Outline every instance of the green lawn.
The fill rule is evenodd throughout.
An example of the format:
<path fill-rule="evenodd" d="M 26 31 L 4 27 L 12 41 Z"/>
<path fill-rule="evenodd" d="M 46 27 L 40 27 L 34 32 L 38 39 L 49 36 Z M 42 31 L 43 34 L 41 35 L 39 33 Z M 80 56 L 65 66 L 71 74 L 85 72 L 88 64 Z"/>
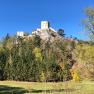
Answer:
<path fill-rule="evenodd" d="M 42 82 L 44 83 L 32 82 L 24 82 L 8 81 L 0 81 L 0 94 L 94 94 L 94 82 L 92 81 L 75 82 L 71 81 L 67 82 L 57 82 L 59 83 L 53 82 L 48 82 L 46 83 Z"/>

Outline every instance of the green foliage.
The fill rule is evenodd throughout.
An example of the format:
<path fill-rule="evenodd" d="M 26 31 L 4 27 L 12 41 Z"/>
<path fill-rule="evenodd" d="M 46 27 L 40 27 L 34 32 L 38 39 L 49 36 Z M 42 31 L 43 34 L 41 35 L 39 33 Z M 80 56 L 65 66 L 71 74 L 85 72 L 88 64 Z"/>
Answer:
<path fill-rule="evenodd" d="M 56 32 L 63 37 L 65 37 L 64 30 L 62 29 L 60 29 Z"/>
<path fill-rule="evenodd" d="M 43 81 L 41 82 L 48 81 L 63 81 L 70 80 L 71 78 L 71 76 L 70 71 L 69 71 L 72 66 L 70 64 L 70 60 L 72 57 L 70 59 L 71 54 L 71 52 L 68 48 L 67 46 L 71 44 L 69 43 L 64 42 L 66 41 L 62 41 L 58 40 L 53 43 L 52 43 L 49 41 L 45 42 L 41 40 L 39 36 L 35 36 L 31 38 L 33 39 L 27 41 L 22 38 L 15 39 L 15 37 L 11 37 L 7 38 L 2 41 L 3 43 L 0 49 L 0 71 L 1 80 L 8 80 L 25 81 Z M 63 66 L 64 64 L 63 68 L 60 64 L 60 62 Z M 15 41 L 17 41 L 17 45 L 16 43 Z"/>
<path fill-rule="evenodd" d="M 40 47 L 41 43 L 41 41 L 40 36 L 36 35 L 37 36 L 33 36 L 32 43 L 35 47 Z"/>
<path fill-rule="evenodd" d="M 38 60 L 41 61 L 42 61 L 42 57 L 41 50 L 39 48 L 35 47 L 33 50 L 34 56 L 35 54 L 35 58 L 38 62 Z"/>
<path fill-rule="evenodd" d="M 83 19 L 84 26 L 85 24 L 85 29 L 87 30 L 84 30 L 88 32 L 87 33 L 92 41 L 94 42 L 94 8 L 86 8 L 85 12 L 87 17 L 84 21 Z"/>
<path fill-rule="evenodd" d="M 43 82 L 45 81 L 45 76 L 44 72 L 41 72 L 40 77 L 40 81 Z"/>
<path fill-rule="evenodd" d="M 75 49 L 74 50 L 74 55 L 76 62 L 77 60 L 78 66 L 76 66 L 76 70 L 80 71 L 80 76 L 84 79 L 94 79 L 94 46 L 88 45 L 77 45 Z"/>

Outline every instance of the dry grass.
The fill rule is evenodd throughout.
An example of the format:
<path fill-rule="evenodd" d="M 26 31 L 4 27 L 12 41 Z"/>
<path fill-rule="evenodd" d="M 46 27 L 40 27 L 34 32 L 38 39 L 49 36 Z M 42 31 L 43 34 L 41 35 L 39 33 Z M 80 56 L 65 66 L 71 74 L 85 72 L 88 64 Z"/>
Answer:
<path fill-rule="evenodd" d="M 94 82 L 92 81 L 75 82 L 71 81 L 67 82 L 57 82 L 59 83 L 54 82 L 50 82 L 44 83 L 46 82 L 40 83 L 42 82 L 38 83 L 40 82 L 26 82 L 10 81 L 0 81 L 0 94 L 94 94 Z"/>

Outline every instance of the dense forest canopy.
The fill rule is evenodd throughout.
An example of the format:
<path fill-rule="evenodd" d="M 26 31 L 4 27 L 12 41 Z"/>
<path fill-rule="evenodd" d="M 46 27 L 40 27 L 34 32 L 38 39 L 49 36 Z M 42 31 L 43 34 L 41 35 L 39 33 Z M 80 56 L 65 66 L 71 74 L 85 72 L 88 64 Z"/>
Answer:
<path fill-rule="evenodd" d="M 54 42 L 49 41 L 45 41 L 40 38 L 40 37 L 36 35 L 37 36 L 33 36 L 32 39 L 28 40 L 23 40 L 23 38 L 19 38 L 8 36 L 3 40 L 0 46 L 0 79 L 3 80 L 8 80 L 27 81 L 65 81 L 73 79 L 76 80 L 87 78 L 93 79 L 94 78 L 93 71 L 94 73 L 93 66 L 94 49 L 93 45 L 85 43 L 86 42 L 81 42 L 75 43 L 77 42 L 67 40 L 63 38 L 63 39 L 64 40 L 56 38 Z M 87 73 L 85 75 L 81 74 L 83 72 L 81 71 L 85 71 Z M 87 64 L 91 66 L 86 66 Z M 90 69 L 90 70 L 87 69 L 91 68 Z M 83 68 L 84 70 L 82 70 Z"/>
<path fill-rule="evenodd" d="M 5 36 L 7 37 L 3 40 L 2 45 L 0 48 L 0 74 L 1 80 L 11 80 L 28 81 L 59 81 L 68 80 L 72 78 L 71 76 L 70 69 L 72 65 L 73 65 L 71 51 L 69 51 L 73 48 L 69 49 L 68 46 L 70 46 L 74 44 L 69 42 L 69 43 L 59 40 L 57 40 L 53 43 L 52 43 L 49 41 L 44 42 L 46 41 L 41 40 L 39 36 L 33 36 L 31 40 L 25 41 L 21 38 L 18 38 L 17 40 L 17 44 L 15 44 L 15 37 L 9 37 Z M 71 61 L 72 63 L 70 63 L 70 59 Z"/>

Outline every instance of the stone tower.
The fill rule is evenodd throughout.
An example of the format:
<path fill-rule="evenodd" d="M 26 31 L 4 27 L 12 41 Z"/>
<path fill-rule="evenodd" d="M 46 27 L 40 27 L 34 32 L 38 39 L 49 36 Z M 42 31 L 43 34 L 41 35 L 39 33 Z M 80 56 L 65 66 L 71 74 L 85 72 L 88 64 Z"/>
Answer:
<path fill-rule="evenodd" d="M 41 28 L 42 30 L 49 29 L 49 22 L 47 21 L 41 21 Z"/>

